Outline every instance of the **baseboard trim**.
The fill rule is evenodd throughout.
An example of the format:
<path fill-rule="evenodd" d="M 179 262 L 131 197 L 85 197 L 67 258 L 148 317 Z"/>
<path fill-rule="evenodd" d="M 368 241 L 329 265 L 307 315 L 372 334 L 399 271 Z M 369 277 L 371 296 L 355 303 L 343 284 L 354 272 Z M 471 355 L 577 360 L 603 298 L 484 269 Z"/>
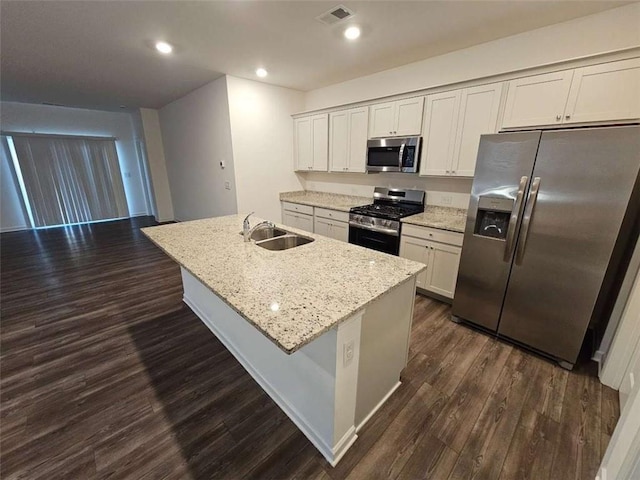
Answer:
<path fill-rule="evenodd" d="M 598 375 L 600 376 L 602 370 L 604 357 L 605 357 L 605 352 L 600 350 L 596 350 L 591 358 L 591 360 L 592 360 L 598 364 Z"/>
<path fill-rule="evenodd" d="M 13 226 L 11 227 L 4 227 L 0 228 L 0 233 L 5 233 L 21 231 L 31 230 L 31 228 L 26 226 Z"/>
<path fill-rule="evenodd" d="M 365 425 L 377 412 L 390 397 L 400 386 L 402 382 L 398 381 L 380 401 L 367 415 L 360 423 L 355 429 L 356 433 L 360 431 Z"/>
<path fill-rule="evenodd" d="M 345 434 L 332 450 L 333 454 L 333 460 L 328 460 L 332 467 L 335 467 L 337 464 L 357 439 L 356 429 L 353 425 Z"/>
<path fill-rule="evenodd" d="M 238 361 L 242 366 L 304 434 L 332 466 L 335 466 L 340 459 L 357 438 L 356 429 L 352 427 L 334 447 L 329 446 L 316 432 L 300 413 L 283 397 L 277 391 L 258 371 L 240 351 L 236 345 L 223 333 L 194 301 L 184 294 L 183 301 L 192 310 Z"/>

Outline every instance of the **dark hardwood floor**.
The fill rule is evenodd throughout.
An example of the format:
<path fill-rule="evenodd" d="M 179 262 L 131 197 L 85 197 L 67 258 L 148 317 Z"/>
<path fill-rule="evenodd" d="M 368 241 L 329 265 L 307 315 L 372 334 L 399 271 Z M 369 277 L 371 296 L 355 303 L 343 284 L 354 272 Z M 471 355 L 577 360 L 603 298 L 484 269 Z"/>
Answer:
<path fill-rule="evenodd" d="M 619 415 L 616 392 L 600 384 L 589 366 L 569 373 L 544 360 L 448 320 L 448 305 L 417 296 L 409 362 L 400 388 L 362 430 L 357 441 L 336 468 L 332 468 L 182 301 L 179 268 L 136 229 L 149 219 L 133 220 L 1 235 L 0 399 L 0 466 L 2 479 L 179 478 L 208 479 L 420 479 L 593 479 Z"/>

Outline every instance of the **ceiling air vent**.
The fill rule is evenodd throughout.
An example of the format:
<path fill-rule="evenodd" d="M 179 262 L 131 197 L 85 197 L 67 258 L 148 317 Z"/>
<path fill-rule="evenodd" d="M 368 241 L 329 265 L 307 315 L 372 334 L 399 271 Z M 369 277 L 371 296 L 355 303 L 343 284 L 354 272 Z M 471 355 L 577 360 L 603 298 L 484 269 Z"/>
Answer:
<path fill-rule="evenodd" d="M 327 25 L 331 25 L 349 18 L 353 16 L 354 12 L 342 5 L 337 6 L 319 16 L 315 18 L 320 22 Z"/>

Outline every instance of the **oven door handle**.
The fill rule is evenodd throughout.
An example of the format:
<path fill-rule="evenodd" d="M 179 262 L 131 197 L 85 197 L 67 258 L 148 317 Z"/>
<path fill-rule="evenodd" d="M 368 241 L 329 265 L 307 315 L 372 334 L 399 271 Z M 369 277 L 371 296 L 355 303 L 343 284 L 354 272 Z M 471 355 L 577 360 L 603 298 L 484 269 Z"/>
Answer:
<path fill-rule="evenodd" d="M 352 227 L 359 228 L 372 231 L 386 234 L 391 235 L 397 237 L 399 236 L 399 232 L 393 229 L 386 228 L 384 227 L 364 225 L 349 220 L 349 226 Z"/>

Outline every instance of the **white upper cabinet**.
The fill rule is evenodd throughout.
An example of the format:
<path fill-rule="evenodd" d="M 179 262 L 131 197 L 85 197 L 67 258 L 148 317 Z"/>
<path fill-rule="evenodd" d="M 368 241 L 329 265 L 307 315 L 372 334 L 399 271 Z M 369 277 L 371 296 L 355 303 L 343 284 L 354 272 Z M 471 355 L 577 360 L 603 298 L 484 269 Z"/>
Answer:
<path fill-rule="evenodd" d="M 333 172 L 365 172 L 366 158 L 366 149 L 368 125 L 368 107 L 363 107 L 331 113 L 329 117 L 329 170 Z"/>
<path fill-rule="evenodd" d="M 422 122 L 424 101 L 424 97 L 415 97 L 395 102 L 396 108 L 394 135 L 401 136 L 413 136 L 420 135 L 422 130 Z"/>
<path fill-rule="evenodd" d="M 316 115 L 311 118 L 312 124 L 312 141 L 313 155 L 312 170 L 319 171 L 327 171 L 328 167 L 328 114 L 322 114 L 320 115 Z"/>
<path fill-rule="evenodd" d="M 474 174 L 478 148 L 481 134 L 496 133 L 499 108 L 504 83 L 497 83 L 436 94 L 427 96 L 420 170 L 420 176 L 449 176 L 472 177 Z"/>
<path fill-rule="evenodd" d="M 387 102 L 389 103 L 375 104 L 370 107 L 369 137 L 371 138 L 392 136 L 394 128 L 395 106 L 395 102 Z"/>
<path fill-rule="evenodd" d="M 347 111 L 333 112 L 329 116 L 329 171 L 344 171 L 348 168 L 349 148 L 349 138 L 348 115 Z"/>
<path fill-rule="evenodd" d="M 480 138 L 482 134 L 494 133 L 498 131 L 497 125 L 500 101 L 504 83 L 499 83 L 464 89 L 461 94 L 459 118 L 451 174 L 455 176 L 470 177 L 474 176 Z"/>
<path fill-rule="evenodd" d="M 637 58 L 518 79 L 509 82 L 504 117 L 502 123 L 502 128 L 510 128 L 590 122 L 633 121 L 640 118 L 640 59 Z"/>
<path fill-rule="evenodd" d="M 573 70 L 540 75 L 518 79 L 508 82 L 508 91 L 502 127 L 507 128 L 561 123 L 566 105 L 573 75 Z"/>
<path fill-rule="evenodd" d="M 313 162 L 312 147 L 311 117 L 306 117 L 304 118 L 299 118 L 294 120 L 294 148 L 295 170 L 311 170 Z"/>
<path fill-rule="evenodd" d="M 348 172 L 360 172 L 364 173 L 366 169 L 369 111 L 368 107 L 364 107 L 349 110 L 349 145 Z"/>
<path fill-rule="evenodd" d="M 461 94 L 461 90 L 446 92 L 427 96 L 424 124 L 424 129 L 420 170 L 420 175 L 442 176 L 450 174 L 452 167 Z"/>
<path fill-rule="evenodd" d="M 580 68 L 575 70 L 564 119 L 565 122 L 582 122 L 624 120 L 634 120 L 640 118 L 640 58 Z"/>
<path fill-rule="evenodd" d="M 311 116 L 294 119 L 294 162 L 296 171 L 327 171 L 328 165 L 328 114 L 320 114 Z"/>
<path fill-rule="evenodd" d="M 379 104 L 375 104 L 370 107 L 369 130 L 369 138 L 374 138 L 398 136 L 411 136 L 420 135 L 422 126 L 422 121 L 424 102 L 424 97 L 415 97 L 407 99 Z"/>

